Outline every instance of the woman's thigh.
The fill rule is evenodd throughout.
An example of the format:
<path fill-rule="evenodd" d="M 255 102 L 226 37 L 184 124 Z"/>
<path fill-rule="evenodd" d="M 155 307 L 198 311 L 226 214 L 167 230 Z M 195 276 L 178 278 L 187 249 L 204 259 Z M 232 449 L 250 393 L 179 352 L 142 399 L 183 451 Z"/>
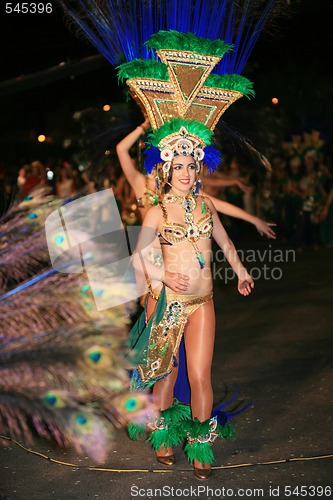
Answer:
<path fill-rule="evenodd" d="M 213 356 L 215 335 L 215 313 L 213 299 L 198 308 L 189 318 L 186 325 L 184 336 L 186 355 L 188 374 L 190 379 L 192 374 L 202 374 L 206 376 L 210 374 Z"/>

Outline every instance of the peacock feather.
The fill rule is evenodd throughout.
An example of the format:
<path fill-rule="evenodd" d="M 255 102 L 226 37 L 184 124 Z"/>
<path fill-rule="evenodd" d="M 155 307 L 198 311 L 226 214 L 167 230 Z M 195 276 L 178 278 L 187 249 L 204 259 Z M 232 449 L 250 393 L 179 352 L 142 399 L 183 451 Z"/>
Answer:
<path fill-rule="evenodd" d="M 115 432 L 127 425 L 129 421 L 142 422 L 155 412 L 151 398 L 144 392 L 134 395 L 130 392 L 129 365 L 126 359 L 126 340 L 130 324 L 130 315 L 136 311 L 136 303 L 130 299 L 133 295 L 133 284 L 130 279 L 119 282 L 119 275 L 102 265 L 102 254 L 114 259 L 117 249 L 98 238 L 83 247 L 81 254 L 87 258 L 87 269 L 75 267 L 75 272 L 71 272 L 76 255 L 66 248 L 67 234 L 61 235 L 61 231 L 49 232 L 51 246 L 62 252 L 68 250 L 67 258 L 60 262 L 57 272 L 51 265 L 44 225 L 47 218 L 60 207 L 64 201 L 45 193 L 30 193 L 25 201 L 15 203 L 0 221 L 0 274 L 2 288 L 0 298 L 0 433 L 23 439 L 30 445 L 37 435 L 54 440 L 61 446 L 74 446 L 78 452 L 88 454 L 97 463 L 105 462 L 114 440 Z M 116 297 L 117 307 L 96 308 L 96 295 L 107 300 Z M 84 240 L 82 214 L 77 211 L 78 229 L 74 227 L 72 236 Z M 92 286 L 89 280 L 90 271 L 95 279 Z M 29 217 L 33 212 L 37 217 Z"/>

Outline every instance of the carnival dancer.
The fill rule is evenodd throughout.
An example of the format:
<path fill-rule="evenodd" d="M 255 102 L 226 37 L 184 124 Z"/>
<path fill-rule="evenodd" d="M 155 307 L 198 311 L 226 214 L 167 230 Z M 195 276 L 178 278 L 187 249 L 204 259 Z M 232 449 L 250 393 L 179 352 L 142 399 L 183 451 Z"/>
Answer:
<path fill-rule="evenodd" d="M 135 367 L 132 373 L 132 389 L 147 389 L 152 387 L 157 406 L 161 413 L 159 418 L 148 423 L 151 432 L 149 438 L 155 450 L 159 462 L 170 465 L 175 461 L 171 446 L 178 444 L 182 437 L 187 439 L 186 452 L 198 479 L 207 479 L 211 474 L 211 464 L 214 460 L 211 444 L 217 436 L 230 437 L 234 431 L 228 422 L 218 421 L 217 415 L 212 417 L 213 399 L 210 373 L 214 346 L 215 318 L 212 296 L 212 278 L 210 265 L 213 237 L 221 248 L 239 280 L 238 288 L 240 293 L 247 296 L 254 286 L 252 279 L 240 261 L 234 246 L 221 224 L 213 203 L 200 193 L 202 170 L 213 172 L 221 162 L 220 152 L 214 145 L 214 129 L 224 111 L 236 100 L 244 95 L 252 93 L 252 83 L 239 75 L 211 75 L 212 69 L 232 47 L 221 40 L 204 39 L 189 33 L 179 33 L 172 30 L 155 33 L 145 44 L 156 50 L 161 62 L 150 60 L 134 60 L 119 67 L 118 77 L 126 80 L 131 95 L 141 107 L 151 126 L 145 152 L 145 168 L 148 174 L 154 174 L 156 189 L 164 194 L 161 200 L 157 196 L 144 217 L 140 239 L 133 260 L 134 268 L 146 276 L 149 292 L 143 312 L 129 334 L 130 359 Z M 188 376 L 190 387 L 190 408 L 173 400 L 177 373 L 179 345 L 184 335 Z M 158 266 L 151 257 L 151 243 L 155 247 L 157 234 L 162 248 L 163 262 Z M 133 427 L 128 431 L 133 438 L 144 429 L 137 430 Z"/>
<path fill-rule="evenodd" d="M 191 420 L 187 419 L 178 428 L 178 436 L 181 437 L 185 427 L 188 442 L 187 449 L 188 456 L 194 463 L 194 473 L 200 480 L 210 477 L 213 454 L 207 452 L 207 443 L 211 443 L 220 432 L 221 437 L 226 437 L 222 427 L 217 433 L 216 422 L 211 417 L 213 406 L 213 394 L 211 382 L 211 369 L 214 346 L 215 326 L 215 316 L 213 300 L 213 286 L 210 266 L 213 237 L 221 248 L 238 278 L 238 291 L 245 296 L 249 295 L 254 285 L 253 280 L 240 261 L 234 246 L 223 227 L 213 204 L 208 198 L 195 194 L 194 189 L 199 166 L 191 154 L 185 155 L 174 155 L 162 201 L 156 206 L 149 209 L 143 221 L 143 229 L 152 228 L 159 236 L 162 248 L 164 266 L 162 270 L 151 264 L 149 258 L 149 250 L 144 237 L 140 241 L 137 252 L 134 256 L 134 265 L 140 269 L 142 256 L 151 282 L 151 289 L 146 307 L 147 323 L 146 332 L 140 334 L 147 337 L 147 363 L 138 366 L 139 385 L 146 386 L 152 385 L 156 404 L 162 412 L 173 407 L 173 390 L 177 375 L 177 355 L 179 344 L 184 334 L 188 374 L 191 390 Z M 158 461 L 169 464 L 174 462 L 172 449 L 162 441 L 161 446 L 156 451 Z M 163 318 L 157 323 L 156 310 L 165 301 Z M 205 427 L 210 430 L 206 441 L 202 439 L 200 432 Z M 160 433 L 159 424 L 151 423 L 152 433 Z M 149 325 L 152 317 L 154 326 Z M 153 443 L 160 440 L 151 439 Z"/>

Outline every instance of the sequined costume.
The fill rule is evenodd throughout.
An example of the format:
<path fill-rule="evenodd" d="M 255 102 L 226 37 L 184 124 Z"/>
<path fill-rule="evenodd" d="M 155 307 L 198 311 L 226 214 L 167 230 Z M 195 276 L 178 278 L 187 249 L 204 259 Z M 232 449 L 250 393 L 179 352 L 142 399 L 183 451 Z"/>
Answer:
<path fill-rule="evenodd" d="M 180 344 L 188 318 L 192 314 L 202 305 L 212 299 L 214 293 L 202 294 L 184 294 L 166 293 L 164 286 L 158 300 L 158 307 L 152 317 L 147 321 L 145 309 L 142 316 L 134 326 L 130 335 L 130 346 L 134 351 L 132 358 L 139 363 L 132 376 L 133 388 L 143 388 L 152 386 L 156 381 L 168 375 L 172 370 L 173 366 L 177 365 L 177 357 Z M 143 323 L 144 319 L 144 326 L 142 330 Z"/>

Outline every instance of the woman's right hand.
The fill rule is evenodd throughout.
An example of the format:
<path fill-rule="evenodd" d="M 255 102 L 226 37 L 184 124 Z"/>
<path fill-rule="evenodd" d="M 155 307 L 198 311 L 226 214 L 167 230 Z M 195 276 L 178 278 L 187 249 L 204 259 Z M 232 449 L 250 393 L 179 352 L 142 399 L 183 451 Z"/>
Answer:
<path fill-rule="evenodd" d="M 246 184 L 241 180 L 237 180 L 236 186 L 237 185 L 239 189 L 241 189 L 244 194 L 253 192 L 253 186 L 250 186 Z"/>
<path fill-rule="evenodd" d="M 175 273 L 166 271 L 165 274 L 164 281 L 165 285 L 175 292 L 182 292 L 187 290 L 189 286 L 189 277 L 186 275 L 179 273 Z"/>
<path fill-rule="evenodd" d="M 144 131 L 142 132 L 146 133 L 150 127 L 150 123 L 147 117 L 144 122 L 140 125 L 140 128 Z"/>

